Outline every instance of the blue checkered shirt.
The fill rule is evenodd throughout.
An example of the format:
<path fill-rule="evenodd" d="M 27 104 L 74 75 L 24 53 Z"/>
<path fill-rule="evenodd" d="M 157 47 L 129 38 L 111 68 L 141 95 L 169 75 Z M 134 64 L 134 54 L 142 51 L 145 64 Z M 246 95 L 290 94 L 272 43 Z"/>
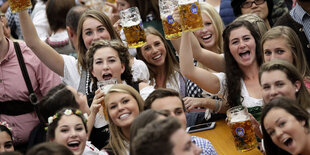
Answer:
<path fill-rule="evenodd" d="M 206 139 L 200 137 L 192 136 L 191 137 L 192 141 L 200 148 L 202 149 L 202 151 L 201 155 L 217 155 L 217 153 L 210 141 Z"/>
<path fill-rule="evenodd" d="M 305 11 L 297 2 L 296 5 L 290 12 L 291 17 L 297 22 L 302 25 L 303 25 L 303 29 L 306 36 L 309 42 L 310 42 L 310 14 Z"/>

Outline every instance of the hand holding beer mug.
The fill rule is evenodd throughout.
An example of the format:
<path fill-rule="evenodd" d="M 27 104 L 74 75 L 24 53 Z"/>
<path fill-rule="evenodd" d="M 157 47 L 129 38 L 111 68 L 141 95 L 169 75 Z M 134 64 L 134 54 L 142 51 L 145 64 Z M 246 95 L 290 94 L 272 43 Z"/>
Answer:
<path fill-rule="evenodd" d="M 31 0 L 9 0 L 9 5 L 11 9 L 12 12 L 14 13 L 19 12 L 23 10 L 25 10 L 32 7 L 32 5 Z"/>
<path fill-rule="evenodd" d="M 247 151 L 251 150 L 257 147 L 257 141 L 256 139 L 254 130 L 251 123 L 250 117 L 246 108 L 242 106 L 235 106 L 237 107 L 230 108 L 227 112 L 227 117 L 229 125 L 230 125 L 231 131 L 234 137 L 235 145 L 238 151 L 244 152 Z"/>
<path fill-rule="evenodd" d="M 113 79 L 108 80 L 98 81 L 97 83 L 97 87 L 106 94 L 111 87 L 116 84 L 117 84 L 117 79 L 111 78 Z M 107 110 L 105 108 L 105 104 L 103 100 L 101 103 L 103 110 L 105 120 L 107 120 L 108 116 L 107 114 Z"/>
<path fill-rule="evenodd" d="M 197 1 L 198 0 L 179 0 L 178 3 L 179 7 L 179 11 L 181 19 L 182 31 L 193 31 L 204 27 L 203 26 L 202 18 L 199 5 Z"/>
<path fill-rule="evenodd" d="M 172 15 L 173 14 L 173 10 L 178 7 L 178 1 L 176 0 L 159 0 L 159 5 L 160 13 L 162 21 L 163 29 L 165 34 L 165 38 L 168 39 L 176 39 L 182 36 L 182 29 L 180 24 L 176 21 L 174 19 Z"/>
<path fill-rule="evenodd" d="M 143 27 L 142 22 L 139 11 L 137 7 L 133 7 L 125 10 L 120 11 L 121 25 L 122 26 L 124 31 L 127 43 L 130 48 L 135 48 L 143 46 L 146 42 L 146 36 Z"/>

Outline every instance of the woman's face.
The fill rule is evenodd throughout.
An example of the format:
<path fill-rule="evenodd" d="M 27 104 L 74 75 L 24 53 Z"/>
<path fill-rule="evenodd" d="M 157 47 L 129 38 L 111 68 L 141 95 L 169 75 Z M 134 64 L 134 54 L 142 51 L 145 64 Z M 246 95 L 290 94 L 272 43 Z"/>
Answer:
<path fill-rule="evenodd" d="M 114 49 L 110 47 L 102 47 L 104 48 L 97 49 L 93 57 L 93 68 L 92 72 L 93 76 L 97 78 L 98 81 L 109 80 L 112 78 L 114 78 L 118 80 L 118 83 L 122 83 L 121 76 L 125 69 L 125 66 L 122 64 L 117 51 Z"/>
<path fill-rule="evenodd" d="M 252 36 L 250 32 L 246 27 L 242 26 L 233 30 L 230 32 L 229 41 L 229 48 L 232 55 L 237 62 L 239 66 L 247 67 L 255 62 L 256 62 L 256 45 L 254 37 Z"/>
<path fill-rule="evenodd" d="M 204 28 L 196 31 L 194 33 L 199 42 L 203 47 L 204 48 L 209 49 L 211 50 L 216 49 L 217 43 L 217 35 L 215 30 L 214 25 L 209 17 L 204 13 L 202 13 L 202 17 L 204 25 Z"/>
<path fill-rule="evenodd" d="M 7 132 L 3 131 L 1 132 L 0 133 L 0 152 L 9 152 L 14 151 L 14 149 L 13 142 L 11 137 Z"/>
<path fill-rule="evenodd" d="M 84 21 L 82 28 L 82 37 L 86 48 L 89 49 L 89 48 L 93 42 L 94 41 L 102 39 L 105 40 L 111 40 L 111 38 L 110 34 L 104 24 L 103 24 L 99 21 L 93 18 L 89 17 Z"/>
<path fill-rule="evenodd" d="M 279 96 L 287 97 L 294 100 L 296 99 L 296 93 L 300 88 L 300 83 L 299 81 L 294 83 L 294 84 L 288 79 L 286 74 L 282 71 L 278 70 L 274 70 L 274 71 L 263 72 L 261 76 L 261 83 L 263 99 L 266 104 L 276 97 L 281 97 Z"/>
<path fill-rule="evenodd" d="M 119 12 L 126 9 L 130 8 L 130 4 L 125 0 L 116 0 L 117 8 L 118 12 Z"/>
<path fill-rule="evenodd" d="M 163 42 L 160 37 L 152 34 L 148 34 L 146 38 L 147 42 L 144 46 L 141 47 L 141 51 L 144 58 L 147 62 L 155 66 L 159 67 L 164 65 L 165 63 L 166 56 L 167 54 L 165 46 Z"/>
<path fill-rule="evenodd" d="M 131 125 L 133 121 L 139 114 L 139 109 L 138 104 L 135 98 L 132 96 L 126 93 L 124 93 L 114 92 L 110 94 L 108 100 L 106 104 L 108 109 L 108 113 L 110 117 L 115 125 L 121 128 L 130 128 Z"/>
<path fill-rule="evenodd" d="M 80 155 L 83 153 L 85 146 L 87 138 L 87 134 L 81 118 L 73 114 L 72 114 L 68 116 L 64 114 L 58 122 L 58 125 L 55 130 L 55 139 L 53 140 L 52 141 L 63 145 L 70 149 L 74 154 L 75 155 Z"/>
<path fill-rule="evenodd" d="M 263 122 L 266 130 L 273 142 L 275 144 L 282 149 L 285 150 L 290 153 L 295 155 L 303 153 L 303 151 L 307 148 L 308 138 L 305 127 L 304 128 L 305 122 L 306 121 L 300 121 L 296 120 L 296 118 L 285 110 L 280 108 L 274 108 L 269 111 L 265 117 L 264 122 Z"/>
<path fill-rule="evenodd" d="M 266 40 L 263 45 L 264 58 L 265 62 L 268 62 L 274 59 L 280 59 L 285 60 L 293 64 L 293 56 L 291 48 L 288 45 L 287 41 L 283 38 L 282 37 L 280 38 L 273 39 L 269 40 Z"/>
<path fill-rule="evenodd" d="M 241 6 L 241 13 L 244 14 L 248 14 L 252 13 L 257 15 L 264 20 L 267 20 L 268 14 L 268 6 L 266 0 L 265 1 L 263 4 L 257 5 L 254 3 L 251 4 L 253 5 L 249 8 L 242 8 Z M 246 0 L 246 2 L 251 2 L 256 1 L 258 0 Z"/>

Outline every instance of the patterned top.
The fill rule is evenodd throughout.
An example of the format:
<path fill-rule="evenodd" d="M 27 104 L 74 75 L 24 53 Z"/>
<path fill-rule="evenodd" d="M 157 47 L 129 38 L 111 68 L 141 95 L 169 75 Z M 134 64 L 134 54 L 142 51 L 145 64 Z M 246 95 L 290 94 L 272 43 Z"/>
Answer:
<path fill-rule="evenodd" d="M 202 149 L 202 151 L 201 155 L 217 155 L 217 153 L 215 149 L 209 140 L 199 137 L 193 136 L 191 136 L 192 141 L 200 148 Z"/>
<path fill-rule="evenodd" d="M 296 5 L 290 12 L 290 14 L 295 21 L 302 25 L 303 25 L 303 29 L 308 40 L 310 43 L 310 13 L 307 13 L 297 2 Z"/>

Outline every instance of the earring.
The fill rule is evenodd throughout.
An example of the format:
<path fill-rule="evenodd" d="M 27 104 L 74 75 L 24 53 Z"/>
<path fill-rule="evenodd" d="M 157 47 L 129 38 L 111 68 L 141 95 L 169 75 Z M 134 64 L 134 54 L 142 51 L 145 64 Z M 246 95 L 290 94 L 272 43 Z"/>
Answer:
<path fill-rule="evenodd" d="M 300 91 L 298 90 L 300 89 L 296 89 L 296 92 Z"/>

